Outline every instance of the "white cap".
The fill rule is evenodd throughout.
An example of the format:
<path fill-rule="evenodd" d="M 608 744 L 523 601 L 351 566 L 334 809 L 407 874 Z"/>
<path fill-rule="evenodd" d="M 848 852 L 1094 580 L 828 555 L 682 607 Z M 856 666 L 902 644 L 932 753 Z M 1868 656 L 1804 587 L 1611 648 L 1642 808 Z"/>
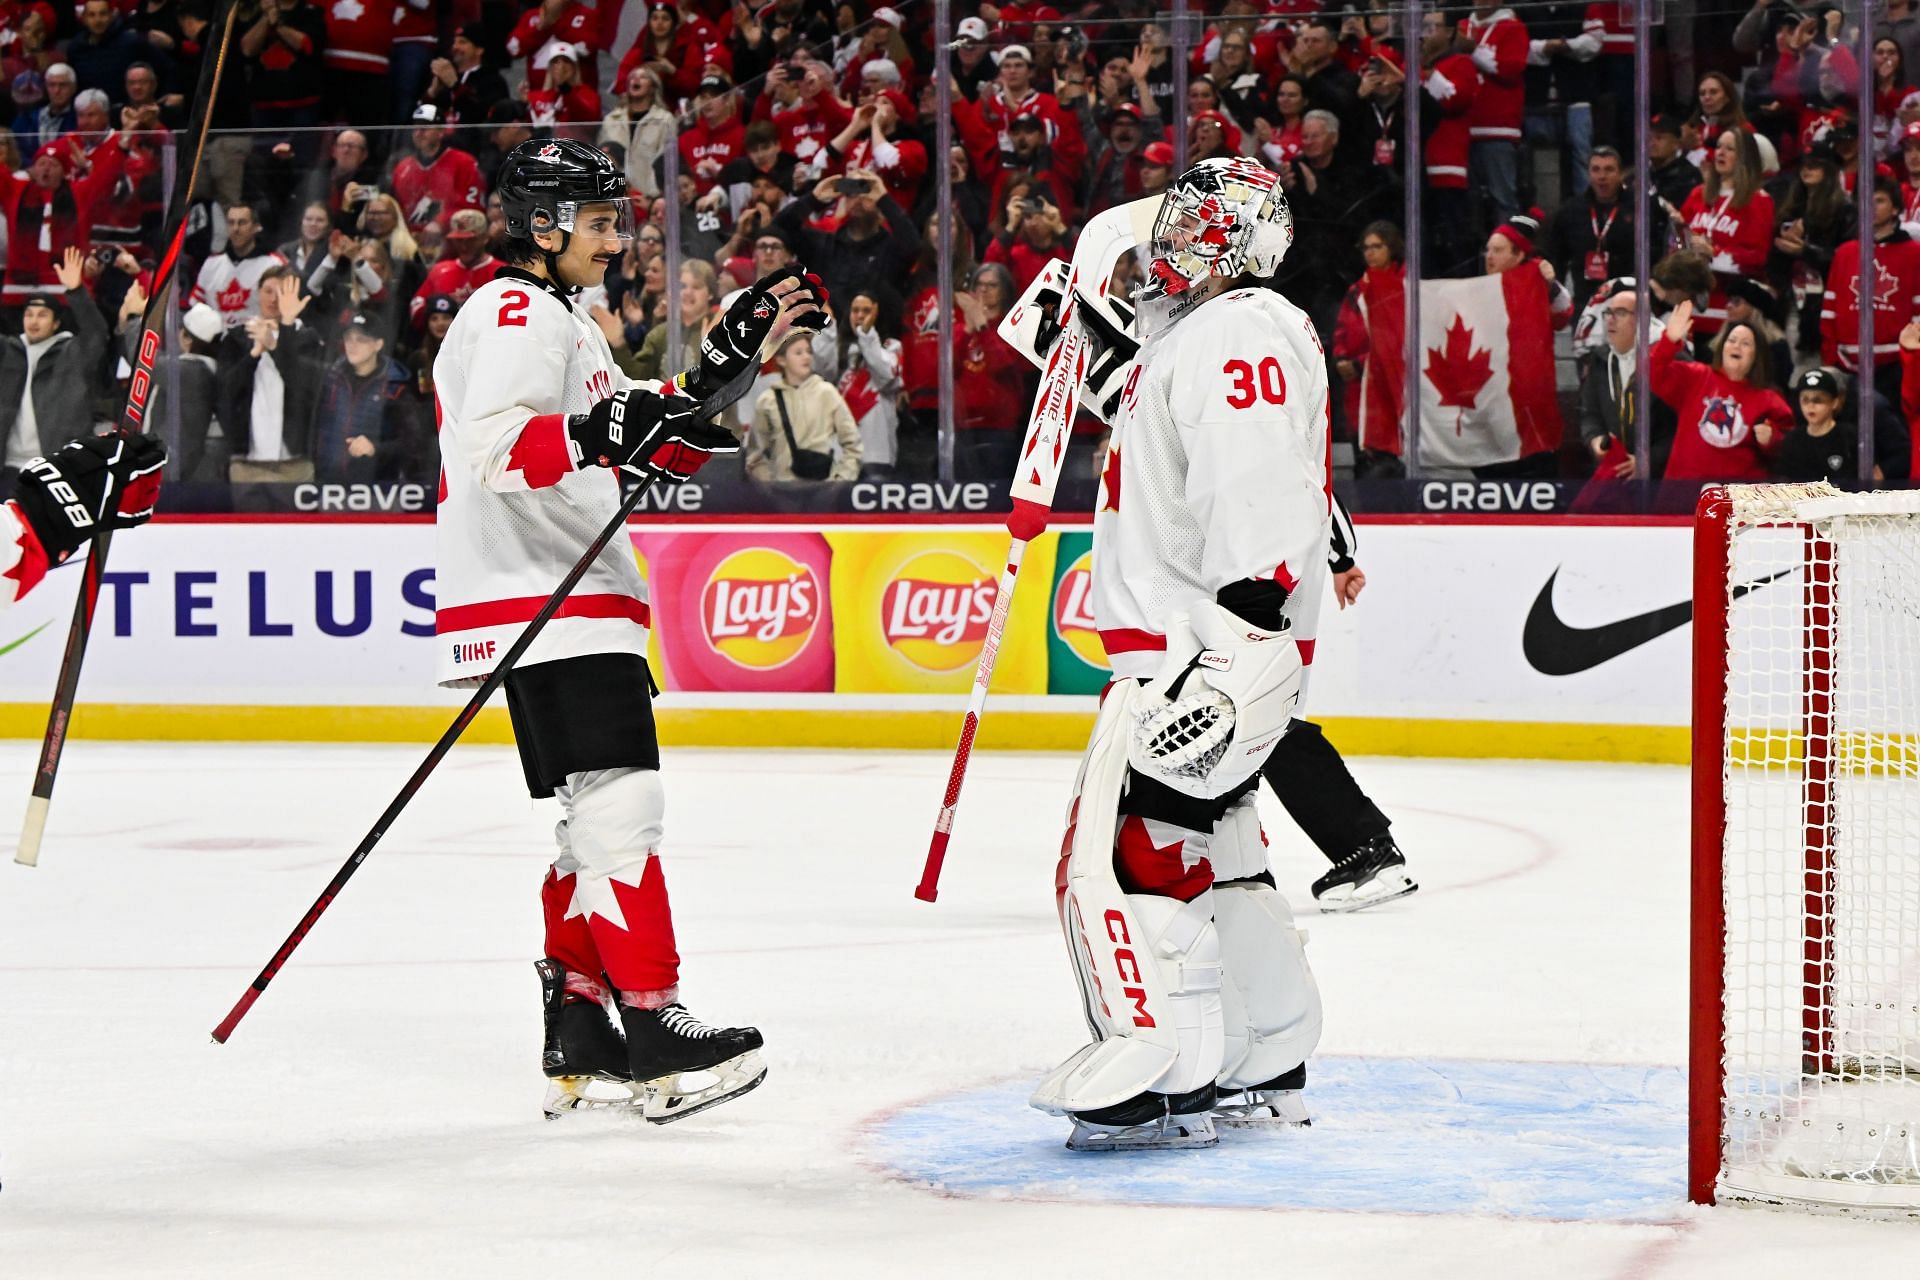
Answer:
<path fill-rule="evenodd" d="M 581 61 L 581 52 L 578 47 L 570 43 L 562 41 L 557 41 L 550 44 L 547 50 L 547 61 L 549 65 L 554 59 L 563 57 L 577 64 Z"/>
<path fill-rule="evenodd" d="M 226 327 L 218 311 L 204 303 L 196 303 L 183 315 L 182 324 L 186 331 L 200 342 L 210 343 L 219 339 Z"/>
<path fill-rule="evenodd" d="M 995 55 L 996 64 L 1008 57 L 1017 56 L 1022 60 L 1031 63 L 1033 58 L 1027 46 L 1018 44 L 1007 46 Z"/>
<path fill-rule="evenodd" d="M 985 21 L 977 16 L 961 20 L 956 29 L 957 36 L 962 39 L 983 43 L 988 39 L 989 30 Z"/>
<path fill-rule="evenodd" d="M 875 21 L 886 23 L 897 30 L 904 27 L 904 19 L 902 15 L 891 7 L 881 6 L 873 11 L 872 16 Z"/>

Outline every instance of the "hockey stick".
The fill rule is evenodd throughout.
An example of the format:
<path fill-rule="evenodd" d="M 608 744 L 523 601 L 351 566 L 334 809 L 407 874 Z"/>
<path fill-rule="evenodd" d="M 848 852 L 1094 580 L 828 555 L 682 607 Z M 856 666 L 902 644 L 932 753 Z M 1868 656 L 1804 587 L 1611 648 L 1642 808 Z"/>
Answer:
<path fill-rule="evenodd" d="M 616 514 L 601 531 L 478 688 L 270 960 L 212 1034 L 215 1042 L 224 1043 L 318 920 L 436 768 L 614 536 L 622 529 L 658 474 L 649 472 L 624 500 Z"/>
<path fill-rule="evenodd" d="M 1152 198 L 1107 210 L 1090 221 L 1077 243 L 1056 322 L 1061 330 L 1051 348 L 1023 442 L 1019 464 L 1011 487 L 1012 507 L 1007 523 L 1011 541 L 979 659 L 951 770 L 915 897 L 926 902 L 935 901 L 961 792 L 1026 549 L 1046 528 L 1089 362 L 1089 344 L 1076 316 L 1081 288 L 1104 292 L 1120 255 L 1145 239 L 1141 226 L 1149 227 L 1160 200 Z M 1003 331 L 1016 322 L 1018 307 L 1001 322 Z"/>
<path fill-rule="evenodd" d="M 237 0 L 227 0 L 217 48 L 204 58 L 188 131 L 195 139 L 192 165 L 184 180 L 176 179 L 167 214 L 175 228 L 169 247 L 154 272 L 130 385 L 120 419 L 120 431 L 134 435 L 145 432 L 145 414 L 154 384 L 153 370 L 160 339 L 155 323 L 164 305 L 186 234 L 186 211 L 191 204 L 237 11 Z M 79 679 L 112 538 L 111 529 L 102 528 L 92 539 L 57 681 L 15 859 L 21 865 L 36 866 L 57 775 L 67 737 Z"/>

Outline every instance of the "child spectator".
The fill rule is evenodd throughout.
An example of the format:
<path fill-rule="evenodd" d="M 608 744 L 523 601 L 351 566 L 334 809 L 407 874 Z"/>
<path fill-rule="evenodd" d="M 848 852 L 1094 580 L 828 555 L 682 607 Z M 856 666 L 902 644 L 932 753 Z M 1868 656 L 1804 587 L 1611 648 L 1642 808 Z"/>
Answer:
<path fill-rule="evenodd" d="M 1843 386 L 1836 372 L 1823 366 L 1803 373 L 1795 381 L 1800 428 L 1786 433 L 1773 458 L 1773 475 L 1780 480 L 1802 482 L 1824 481 L 1843 488 L 1857 488 L 1858 462 L 1858 435 L 1853 423 L 1841 419 L 1841 411 L 1847 401 Z M 1876 465 L 1874 478 L 1877 483 L 1882 477 Z"/>
<path fill-rule="evenodd" d="M 1725 325 L 1714 341 L 1714 363 L 1710 366 L 1678 358 L 1690 335 L 1694 304 L 1684 300 L 1670 313 L 1662 336 L 1649 352 L 1653 393 L 1676 410 L 1678 420 L 1675 441 L 1665 474 L 1668 480 L 1757 482 L 1766 479 L 1782 433 L 1793 428 L 1793 416 L 1785 401 L 1772 387 L 1764 348 L 1752 326 L 1738 322 Z"/>
<path fill-rule="evenodd" d="M 755 406 L 753 424 L 746 443 L 745 464 L 748 477 L 761 481 L 851 481 L 859 475 L 862 457 L 860 433 L 846 402 L 832 384 L 815 373 L 811 334 L 791 334 L 780 346 L 774 358 L 780 377 L 760 394 Z"/>

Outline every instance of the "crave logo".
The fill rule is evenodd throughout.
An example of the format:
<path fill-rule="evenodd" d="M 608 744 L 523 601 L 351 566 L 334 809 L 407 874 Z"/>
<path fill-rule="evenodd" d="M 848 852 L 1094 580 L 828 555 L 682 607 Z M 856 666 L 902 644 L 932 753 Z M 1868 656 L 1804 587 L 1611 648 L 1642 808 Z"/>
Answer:
<path fill-rule="evenodd" d="M 1090 666 L 1103 669 L 1108 667 L 1108 659 L 1097 631 L 1091 599 L 1091 550 L 1081 553 L 1060 578 L 1053 603 L 1052 624 L 1055 634 L 1077 657 Z"/>
<path fill-rule="evenodd" d="M 732 553 L 715 566 L 701 593 L 701 618 L 707 642 L 716 652 L 743 667 L 768 671 L 785 665 L 803 652 L 821 617 L 822 587 L 812 569 L 779 551 L 763 547 L 750 547 Z"/>
<path fill-rule="evenodd" d="M 949 672 L 974 664 L 984 643 L 999 588 L 994 576 L 969 558 L 950 551 L 929 551 L 917 555 L 902 564 L 882 593 L 880 623 L 883 640 L 909 663 L 928 671 Z"/>

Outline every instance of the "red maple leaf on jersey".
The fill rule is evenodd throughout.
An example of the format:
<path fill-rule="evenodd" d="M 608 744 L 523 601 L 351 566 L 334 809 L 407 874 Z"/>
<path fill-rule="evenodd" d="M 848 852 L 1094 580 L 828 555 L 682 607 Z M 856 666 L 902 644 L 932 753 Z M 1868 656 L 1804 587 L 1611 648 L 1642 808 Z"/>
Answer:
<path fill-rule="evenodd" d="M 1439 393 L 1441 406 L 1466 410 L 1474 407 L 1480 392 L 1492 376 L 1490 350 L 1473 351 L 1473 334 L 1457 314 L 1445 335 L 1443 348 L 1427 348 L 1425 375 Z M 1457 415 L 1456 432 L 1463 430 Z"/>

